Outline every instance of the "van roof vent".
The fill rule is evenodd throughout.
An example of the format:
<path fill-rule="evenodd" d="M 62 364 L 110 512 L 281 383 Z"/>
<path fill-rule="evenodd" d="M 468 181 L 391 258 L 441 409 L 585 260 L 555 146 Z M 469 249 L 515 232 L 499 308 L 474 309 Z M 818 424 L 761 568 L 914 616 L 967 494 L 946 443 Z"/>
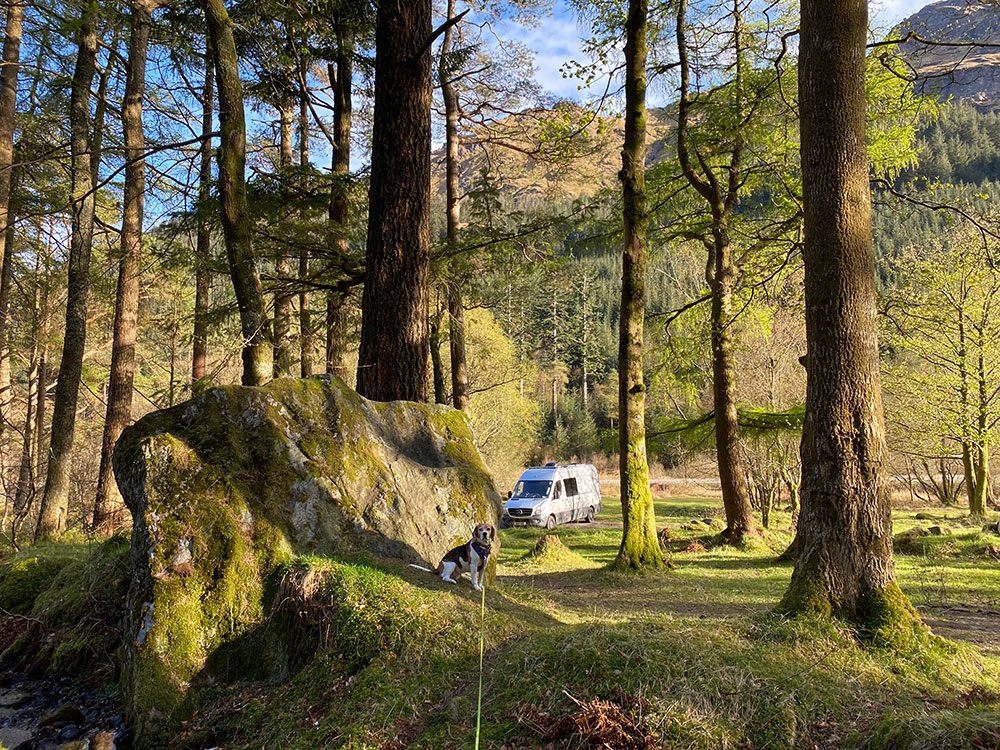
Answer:
<path fill-rule="evenodd" d="M 544 466 L 547 468 L 557 467 L 557 463 L 555 462 L 547 462 Z"/>

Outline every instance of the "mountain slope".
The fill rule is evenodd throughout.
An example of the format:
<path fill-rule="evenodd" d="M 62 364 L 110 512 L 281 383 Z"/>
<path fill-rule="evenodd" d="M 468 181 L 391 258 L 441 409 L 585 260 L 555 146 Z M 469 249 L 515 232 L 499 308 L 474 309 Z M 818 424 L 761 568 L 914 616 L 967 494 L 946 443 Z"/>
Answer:
<path fill-rule="evenodd" d="M 979 0 L 941 0 L 926 6 L 900 24 L 895 31 L 903 38 L 913 36 L 900 50 L 918 75 L 917 89 L 924 93 L 936 93 L 945 98 L 951 97 L 968 101 L 984 112 L 1000 109 L 1000 4 Z M 959 46 L 941 46 L 942 43 L 966 44 L 975 43 L 998 45 L 993 47 Z"/>

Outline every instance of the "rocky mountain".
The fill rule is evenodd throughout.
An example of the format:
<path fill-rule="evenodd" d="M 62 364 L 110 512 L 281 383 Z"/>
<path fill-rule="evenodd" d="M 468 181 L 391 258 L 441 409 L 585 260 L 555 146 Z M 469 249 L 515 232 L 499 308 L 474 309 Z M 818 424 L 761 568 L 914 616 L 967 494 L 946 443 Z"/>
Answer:
<path fill-rule="evenodd" d="M 1000 110 L 1000 3 L 995 0 L 941 0 L 926 6 L 900 24 L 896 30 L 900 37 L 909 40 L 902 45 L 901 51 L 918 76 L 918 89 L 925 93 L 936 93 L 942 97 L 966 100 L 982 111 Z"/>

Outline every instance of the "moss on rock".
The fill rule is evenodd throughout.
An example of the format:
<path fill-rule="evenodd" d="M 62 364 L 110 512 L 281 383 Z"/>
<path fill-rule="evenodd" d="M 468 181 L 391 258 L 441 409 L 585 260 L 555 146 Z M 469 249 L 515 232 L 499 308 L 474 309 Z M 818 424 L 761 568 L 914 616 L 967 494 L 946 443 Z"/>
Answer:
<path fill-rule="evenodd" d="M 204 390 L 188 403 L 148 416 L 124 432 L 115 452 L 115 474 L 135 521 L 132 543 L 133 580 L 129 591 L 123 691 L 141 743 L 153 745 L 192 713 L 198 687 L 219 677 L 218 663 L 239 663 L 247 653 L 268 658 L 256 671 L 280 676 L 287 668 L 287 652 L 263 635 L 268 581 L 296 555 L 367 553 L 436 563 L 444 549 L 466 540 L 475 522 L 496 522 L 499 499 L 464 414 L 443 406 L 397 402 L 378 404 L 363 399 L 335 377 L 298 380 L 279 380 L 260 388 L 233 386 Z"/>

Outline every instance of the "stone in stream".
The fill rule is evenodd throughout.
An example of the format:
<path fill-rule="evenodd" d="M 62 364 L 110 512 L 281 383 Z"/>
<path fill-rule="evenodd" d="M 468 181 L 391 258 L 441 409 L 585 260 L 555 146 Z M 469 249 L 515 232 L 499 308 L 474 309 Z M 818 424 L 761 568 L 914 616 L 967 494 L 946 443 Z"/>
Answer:
<path fill-rule="evenodd" d="M 0 693 L 0 707 L 4 708 L 15 709 L 19 708 L 30 702 L 32 696 L 23 692 L 15 690 Z"/>
<path fill-rule="evenodd" d="M 80 709 L 73 705 L 67 704 L 61 706 L 39 718 L 37 726 L 41 729 L 52 726 L 71 724 L 82 725 L 86 722 L 86 718 Z"/>
<path fill-rule="evenodd" d="M 132 574 L 127 604 L 122 685 L 128 719 L 142 745 L 152 745 L 176 735 L 178 724 L 191 716 L 197 687 L 230 678 L 274 678 L 287 669 L 285 650 L 268 629 L 264 589 L 273 571 L 298 554 L 332 555 L 363 551 L 413 562 L 438 562 L 443 551 L 467 541 L 476 522 L 496 523 L 500 500 L 464 413 L 442 405 L 405 402 L 376 403 L 363 398 L 334 376 L 276 381 L 262 387 L 230 386 L 205 390 L 186 403 L 147 416 L 123 432 L 114 452 L 115 478 L 133 517 Z"/>
<path fill-rule="evenodd" d="M 30 732 L 17 728 L 9 727 L 7 728 L 0 728 L 0 746 L 8 750 L 30 750 L 34 744 L 34 735 Z"/>

